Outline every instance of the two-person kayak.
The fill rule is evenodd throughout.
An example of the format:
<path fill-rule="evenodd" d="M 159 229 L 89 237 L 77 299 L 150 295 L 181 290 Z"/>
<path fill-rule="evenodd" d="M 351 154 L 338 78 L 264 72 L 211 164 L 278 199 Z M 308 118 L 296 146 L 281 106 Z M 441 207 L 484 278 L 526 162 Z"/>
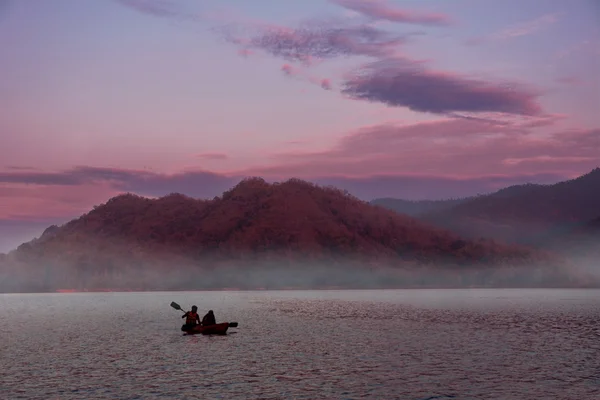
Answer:
<path fill-rule="evenodd" d="M 206 326 L 198 325 L 191 327 L 184 324 L 181 328 L 182 331 L 189 335 L 197 334 L 210 335 L 225 335 L 229 327 L 233 328 L 238 326 L 237 322 L 227 322 Z"/>
<path fill-rule="evenodd" d="M 215 323 L 214 315 L 212 315 L 212 311 L 209 311 L 210 316 L 212 316 L 211 320 L 207 323 L 208 318 L 205 317 L 201 324 L 196 313 L 195 315 L 190 321 L 186 320 L 186 324 L 181 327 L 181 331 L 182 331 L 189 335 L 197 334 L 210 335 L 225 335 L 227 331 L 230 327 L 234 328 L 238 326 L 238 322 Z M 180 305 L 174 302 L 171 302 L 171 307 L 177 310 L 184 312 L 184 317 L 188 316 L 189 313 L 182 309 Z M 197 307 L 193 305 L 192 310 L 195 314 Z M 197 320 L 198 324 L 195 324 Z"/>

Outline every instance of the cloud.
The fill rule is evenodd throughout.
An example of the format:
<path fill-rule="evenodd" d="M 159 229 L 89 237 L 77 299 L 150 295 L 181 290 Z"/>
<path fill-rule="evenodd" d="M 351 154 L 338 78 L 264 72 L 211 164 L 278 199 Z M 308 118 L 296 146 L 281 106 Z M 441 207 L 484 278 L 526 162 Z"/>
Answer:
<path fill-rule="evenodd" d="M 315 152 L 299 151 L 275 154 L 271 165 L 254 168 L 252 174 L 272 176 L 291 175 L 307 178 L 322 176 L 324 170 L 330 175 L 361 176 L 414 174 L 429 175 L 442 175 L 467 178 L 482 175 L 496 175 L 515 176 L 521 174 L 550 174 L 566 176 L 586 172 L 600 165 L 600 129 L 565 130 L 542 135 L 521 124 L 499 124 L 488 121 L 457 119 L 440 120 L 403 125 L 385 124 L 362 128 L 339 140 L 336 146 L 324 151 Z M 527 160 L 537 158 L 539 162 L 512 162 L 506 160 Z"/>
<path fill-rule="evenodd" d="M 0 172 L 0 183 L 17 183 L 43 185 L 77 185 L 83 183 L 79 176 L 72 174 L 39 172 L 38 172 Z"/>
<path fill-rule="evenodd" d="M 580 157 L 560 156 L 556 156 L 542 155 L 538 156 L 523 158 L 508 158 L 501 161 L 505 164 L 510 165 L 516 165 L 524 163 L 563 163 L 565 162 L 570 163 L 574 163 L 584 161 L 594 161 L 598 160 L 598 157 Z"/>
<path fill-rule="evenodd" d="M 224 160 L 228 159 L 228 155 L 223 153 L 199 153 L 201 154 L 196 154 L 195 157 L 208 160 Z"/>
<path fill-rule="evenodd" d="M 500 39 L 506 39 L 524 36 L 529 35 L 535 33 L 552 24 L 558 21 L 558 14 L 547 14 L 542 16 L 526 22 L 520 23 L 505 29 L 493 35 L 493 38 Z"/>
<path fill-rule="evenodd" d="M 331 91 L 334 86 L 330 78 L 317 78 L 292 64 L 297 62 L 305 69 L 325 61 L 341 57 L 360 56 L 375 59 L 357 69 L 354 73 L 345 73 L 339 84 L 342 94 L 353 99 L 385 104 L 392 107 L 405 107 L 412 111 L 444 114 L 497 112 L 518 115 L 542 115 L 542 110 L 537 98 L 542 94 L 515 82 L 500 83 L 426 68 L 424 61 L 410 59 L 399 52 L 400 46 L 406 42 L 407 35 L 401 36 L 368 24 L 355 24 L 347 20 L 322 20 L 312 19 L 297 28 L 293 28 L 264 24 L 232 24 L 220 29 L 221 37 L 245 51 L 261 51 L 287 62 L 280 69 L 286 76 L 296 79 L 303 79 Z M 374 18 L 427 23 L 446 23 L 449 19 L 438 14 L 415 14 L 398 10 L 380 1 L 354 0 L 335 0 L 334 2 L 348 9 Z M 478 118 L 475 116 L 461 116 L 465 118 Z"/>
<path fill-rule="evenodd" d="M 343 93 L 355 99 L 381 103 L 396 107 L 405 107 L 414 111 L 436 113 L 463 112 L 499 112 L 511 114 L 534 115 L 540 114 L 542 110 L 536 99 L 540 94 L 508 84 L 503 85 L 465 77 L 455 74 L 428 70 L 418 63 L 404 59 L 385 59 L 368 64 L 344 82 Z"/>
<path fill-rule="evenodd" d="M 281 69 L 284 74 L 288 76 L 292 76 L 296 74 L 296 69 L 295 71 L 294 67 L 289 64 L 285 64 L 283 65 L 282 65 Z"/>
<path fill-rule="evenodd" d="M 318 78 L 309 74 L 305 71 L 293 66 L 289 64 L 284 64 L 281 66 L 281 70 L 285 76 L 295 79 L 304 80 L 316 85 L 320 86 L 323 90 L 332 90 L 332 85 L 330 79 L 324 78 Z"/>
<path fill-rule="evenodd" d="M 509 27 L 490 35 L 477 38 L 471 38 L 466 41 L 466 45 L 477 45 L 492 41 L 502 41 L 516 38 L 531 35 L 558 21 L 558 14 L 547 14 L 529 21 L 523 22 Z"/>
<path fill-rule="evenodd" d="M 6 168 L 4 169 L 13 170 L 28 171 L 32 170 L 36 170 L 36 168 L 27 166 L 8 165 L 4 167 Z"/>
<path fill-rule="evenodd" d="M 191 20 L 195 20 L 198 18 L 191 14 L 182 11 L 176 1 L 172 0 L 114 0 L 122 5 L 144 14 L 147 14 L 155 17 L 166 18 Z"/>
<path fill-rule="evenodd" d="M 249 33 L 246 29 L 231 25 L 220 29 L 221 36 L 227 41 L 240 47 L 244 51 L 260 50 L 289 62 L 300 62 L 307 65 L 316 60 L 324 60 L 344 56 L 359 56 L 382 57 L 394 54 L 398 45 L 404 43 L 405 39 L 398 35 L 393 35 L 385 31 L 367 25 L 349 26 L 315 21 L 294 29 L 278 26 L 254 26 Z"/>
<path fill-rule="evenodd" d="M 490 119 L 445 118 L 440 120 L 401 125 L 389 124 L 368 126 L 350 133 L 328 150 L 317 152 L 297 151 L 273 156 L 270 164 L 227 174 L 221 174 L 204 171 L 189 171 L 172 174 L 163 174 L 149 171 L 83 166 L 55 172 L 13 170 L 0 173 L 0 196 L 3 205 L 0 209 L 0 219 L 27 220 L 69 219 L 89 211 L 92 207 L 120 193 L 131 192 L 147 196 L 161 196 L 176 192 L 199 198 L 219 196 L 246 176 L 262 176 L 271 182 L 296 177 L 324 185 L 335 185 L 365 200 L 381 197 L 397 197 L 411 199 L 434 199 L 465 196 L 489 192 L 510 185 L 529 182 L 538 183 L 551 183 L 577 176 L 600 165 L 600 129 L 570 129 L 540 136 L 523 123 L 507 123 Z"/>
<path fill-rule="evenodd" d="M 330 0 L 334 3 L 347 9 L 371 18 L 377 20 L 386 20 L 392 22 L 412 24 L 431 25 L 448 25 L 452 22 L 449 17 L 443 14 L 437 13 L 425 13 L 403 10 L 388 4 L 386 1 L 378 0 Z"/>
<path fill-rule="evenodd" d="M 320 81 L 320 85 L 323 89 L 328 90 L 332 90 L 332 84 L 330 79 L 323 79 Z"/>
<path fill-rule="evenodd" d="M 232 178 L 214 173 L 202 171 L 185 172 L 174 174 L 160 174 L 147 171 L 81 166 L 69 170 L 58 172 L 8 172 L 0 173 L 0 184 L 22 184 L 48 186 L 59 186 L 63 187 L 105 183 L 115 190 L 120 191 L 131 191 L 152 196 L 158 196 L 174 192 L 184 192 L 191 196 L 209 198 L 219 194 L 236 182 L 240 178 Z"/>

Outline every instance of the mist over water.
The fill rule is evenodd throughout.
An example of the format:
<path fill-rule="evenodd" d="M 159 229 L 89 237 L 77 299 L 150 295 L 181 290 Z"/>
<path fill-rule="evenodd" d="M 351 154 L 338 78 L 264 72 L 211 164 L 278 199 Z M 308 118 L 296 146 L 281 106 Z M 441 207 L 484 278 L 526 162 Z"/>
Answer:
<path fill-rule="evenodd" d="M 152 263 L 124 263 L 119 265 L 90 263 L 68 268 L 63 265 L 54 263 L 3 267 L 0 262 L 0 292 L 54 292 L 58 290 L 93 291 L 97 290 L 138 291 L 204 290 L 231 288 L 247 290 L 262 289 L 318 289 L 335 288 L 358 289 L 403 288 L 512 287 L 518 288 L 537 287 L 600 287 L 600 274 L 597 262 L 588 258 L 567 266 L 545 265 L 462 266 L 437 264 L 422 265 L 412 262 L 396 267 L 352 260 L 316 261 L 293 261 L 285 260 L 214 263 L 210 261 L 197 263 L 157 260 Z"/>
<path fill-rule="evenodd" d="M 14 399 L 47 398 L 71 399 L 92 398 L 130 399 L 135 398 L 295 398 L 520 399 L 541 398 L 564 399 L 592 399 L 600 395 L 600 290 L 533 290 L 479 289 L 475 290 L 387 290 L 224 292 L 83 293 L 67 294 L 12 294 L 0 296 L 1 371 L 0 398 Z M 168 306 L 172 300 L 187 308 L 196 303 L 201 314 L 212 308 L 218 321 L 237 321 L 240 326 L 225 337 L 181 336 L 181 314 Z"/>

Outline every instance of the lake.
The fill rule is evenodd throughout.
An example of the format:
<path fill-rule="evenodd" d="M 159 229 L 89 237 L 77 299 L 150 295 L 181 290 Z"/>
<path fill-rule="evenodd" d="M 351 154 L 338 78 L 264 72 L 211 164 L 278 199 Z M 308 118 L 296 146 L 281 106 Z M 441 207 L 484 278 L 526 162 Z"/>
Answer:
<path fill-rule="evenodd" d="M 448 290 L 264 291 L 244 292 L 189 292 L 18 294 L 0 295 L 0 398 L 5 399 L 191 399 L 195 398 L 216 399 L 359 399 L 587 399 L 600 398 L 600 290 L 504 289 Z M 180 313 L 168 306 L 172 300 L 187 308 L 196 303 L 201 315 L 213 308 L 218 322 L 237 321 L 239 328 L 230 328 L 228 336 L 182 336 Z"/>

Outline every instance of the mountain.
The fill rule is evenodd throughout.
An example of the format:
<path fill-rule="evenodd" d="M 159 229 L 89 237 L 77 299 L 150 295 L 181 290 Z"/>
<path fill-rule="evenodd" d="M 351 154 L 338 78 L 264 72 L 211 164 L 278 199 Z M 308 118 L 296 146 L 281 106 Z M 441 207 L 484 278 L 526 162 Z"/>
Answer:
<path fill-rule="evenodd" d="M 470 200 L 473 198 L 441 200 L 407 200 L 391 198 L 379 198 L 371 201 L 371 204 L 379 206 L 404 214 L 411 216 L 418 216 L 425 213 L 436 212 L 452 208 L 452 207 Z"/>
<path fill-rule="evenodd" d="M 454 232 L 468 238 L 487 237 L 505 242 L 532 245 L 543 245 L 548 242 L 549 238 L 569 232 L 574 228 L 600 215 L 600 167 L 592 171 L 575 179 L 548 185 L 527 184 L 508 187 L 491 194 L 468 198 L 455 204 L 441 202 L 438 207 L 415 214 L 421 220 Z"/>
<path fill-rule="evenodd" d="M 296 179 L 270 185 L 258 177 L 243 181 L 214 200 L 199 200 L 176 194 L 154 199 L 128 194 L 118 196 L 60 227 L 50 227 L 40 238 L 24 244 L 8 255 L 0 267 L 0 290 L 54 290 L 58 288 L 125 287 L 160 289 L 208 288 L 235 285 L 248 288 L 289 286 L 318 287 L 337 285 L 356 287 L 389 286 L 540 284 L 539 276 L 548 273 L 546 283 L 566 282 L 564 264 L 550 255 L 520 246 L 503 245 L 490 240 L 470 241 L 407 216 L 361 201 L 338 189 L 321 187 Z"/>
<path fill-rule="evenodd" d="M 600 255 L 600 216 L 584 223 L 579 224 L 568 230 L 552 236 L 547 239 L 546 246 L 561 250 L 563 253 L 567 253 L 572 258 L 587 259 L 596 261 Z"/>

